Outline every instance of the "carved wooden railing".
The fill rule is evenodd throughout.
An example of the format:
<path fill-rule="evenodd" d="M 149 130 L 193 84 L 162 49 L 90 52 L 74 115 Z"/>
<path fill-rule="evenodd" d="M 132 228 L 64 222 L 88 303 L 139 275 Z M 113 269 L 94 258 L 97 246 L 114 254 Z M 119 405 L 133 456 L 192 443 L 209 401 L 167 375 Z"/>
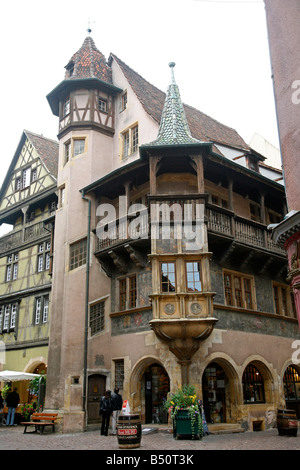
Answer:
<path fill-rule="evenodd" d="M 214 232 L 222 235 L 231 237 L 238 242 L 251 246 L 267 249 L 285 255 L 285 251 L 276 244 L 271 238 L 271 234 L 264 225 L 236 215 L 232 212 L 223 208 L 215 206 L 207 205 L 205 209 L 205 218 L 207 225 L 208 232 Z M 186 214 L 194 221 L 198 216 L 204 217 L 203 204 L 201 204 L 200 199 L 187 197 L 183 199 L 171 198 L 160 199 L 158 196 L 157 202 L 167 204 L 159 213 L 154 223 L 161 224 L 165 222 L 178 220 Z M 100 251 L 132 239 L 130 232 L 130 225 L 132 218 L 128 217 L 114 221 L 106 225 L 106 237 L 98 240 L 96 251 Z M 151 222 L 155 219 L 149 215 L 144 219 L 144 227 L 141 228 L 142 237 L 150 237 Z M 167 210 L 172 206 L 178 211 L 173 213 Z"/>
<path fill-rule="evenodd" d="M 21 230 L 10 232 L 2 237 L 0 239 L 0 253 L 12 250 L 19 247 L 24 243 L 28 243 L 32 240 L 38 239 L 43 236 L 49 234 L 49 233 L 44 226 L 43 222 L 38 222 L 38 223 L 26 226 L 24 230 L 25 231 Z"/>

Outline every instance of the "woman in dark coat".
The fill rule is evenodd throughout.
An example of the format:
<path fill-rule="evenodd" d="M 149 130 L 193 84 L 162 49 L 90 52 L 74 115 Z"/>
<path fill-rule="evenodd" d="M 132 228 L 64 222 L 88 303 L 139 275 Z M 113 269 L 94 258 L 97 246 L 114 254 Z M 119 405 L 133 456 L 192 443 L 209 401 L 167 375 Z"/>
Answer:
<path fill-rule="evenodd" d="M 108 434 L 108 430 L 110 419 L 110 417 L 113 411 L 112 409 L 111 396 L 111 392 L 112 391 L 108 390 L 105 392 L 105 396 L 101 397 L 100 404 L 100 415 L 102 416 L 101 435 L 103 435 L 107 436 Z"/>

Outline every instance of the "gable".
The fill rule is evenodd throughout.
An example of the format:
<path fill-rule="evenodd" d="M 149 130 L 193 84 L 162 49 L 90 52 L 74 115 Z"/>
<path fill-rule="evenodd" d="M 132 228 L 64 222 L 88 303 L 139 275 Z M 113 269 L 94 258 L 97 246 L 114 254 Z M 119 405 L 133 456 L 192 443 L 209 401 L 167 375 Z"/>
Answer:
<path fill-rule="evenodd" d="M 201 141 L 219 143 L 242 149 L 249 150 L 249 147 L 238 133 L 233 129 L 221 123 L 193 107 L 185 104 L 183 104 L 186 116 L 192 137 Z M 159 125 L 166 97 L 166 94 L 151 84 L 127 65 L 114 54 L 111 53 L 109 61 L 110 65 L 113 59 L 117 62 L 126 78 L 146 111 Z"/>
<path fill-rule="evenodd" d="M 37 196 L 51 188 L 56 186 L 57 167 L 58 157 L 58 143 L 37 135 L 24 131 L 18 147 L 10 166 L 3 184 L 0 195 L 0 212 L 10 209 L 28 199 L 32 199 L 36 194 Z"/>

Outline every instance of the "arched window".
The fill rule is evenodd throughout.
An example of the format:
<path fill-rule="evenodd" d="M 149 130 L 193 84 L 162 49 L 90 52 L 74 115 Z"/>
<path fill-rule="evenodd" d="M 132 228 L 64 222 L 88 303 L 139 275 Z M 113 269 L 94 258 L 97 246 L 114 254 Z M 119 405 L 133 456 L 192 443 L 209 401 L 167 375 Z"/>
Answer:
<path fill-rule="evenodd" d="M 296 400 L 300 400 L 300 377 L 298 372 L 295 367 L 291 366 L 289 366 L 286 370 L 283 378 L 285 397 L 286 401 Z"/>
<path fill-rule="evenodd" d="M 249 364 L 244 371 L 242 381 L 243 385 L 243 389 L 244 403 L 265 403 L 264 385 L 263 379 L 260 373 L 257 368 L 253 364 Z"/>

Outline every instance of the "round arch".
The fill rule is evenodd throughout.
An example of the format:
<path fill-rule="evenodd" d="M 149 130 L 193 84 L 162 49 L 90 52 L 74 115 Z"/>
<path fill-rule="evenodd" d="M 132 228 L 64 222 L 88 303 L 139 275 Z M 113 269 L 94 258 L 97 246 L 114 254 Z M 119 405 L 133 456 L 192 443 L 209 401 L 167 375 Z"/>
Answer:
<path fill-rule="evenodd" d="M 44 371 L 45 375 L 47 372 L 47 361 L 45 357 L 41 356 L 39 357 L 38 357 L 30 359 L 30 360 L 25 368 L 24 372 L 33 373 L 40 373 Z"/>
<path fill-rule="evenodd" d="M 133 412 L 138 412 L 141 416 L 143 422 L 146 418 L 146 398 L 147 378 L 146 373 L 148 373 L 150 368 L 156 366 L 161 369 L 161 375 L 166 377 L 168 380 L 168 386 L 170 386 L 170 377 L 164 365 L 161 360 L 154 356 L 145 356 L 140 358 L 133 368 L 130 378 L 129 386 L 130 396 L 130 403 Z M 151 376 L 149 379 L 151 380 Z"/>
<path fill-rule="evenodd" d="M 263 379 L 264 393 L 265 403 L 278 403 L 278 379 L 276 374 L 271 364 L 268 363 L 263 357 L 259 356 L 250 356 L 244 362 L 241 368 L 241 384 L 242 382 L 243 374 L 247 367 L 248 366 L 253 365 L 257 370 Z M 276 391 L 277 389 L 277 395 Z"/>
<path fill-rule="evenodd" d="M 238 418 L 238 407 L 241 403 L 241 395 L 239 391 L 240 386 L 239 381 L 239 376 L 237 371 L 237 367 L 231 357 L 224 355 L 225 354 L 219 355 L 216 353 L 207 357 L 204 365 L 201 379 L 203 403 L 206 414 L 209 421 L 214 422 L 217 418 L 221 420 L 221 422 L 236 422 Z M 218 403 L 222 403 L 222 416 L 218 416 L 217 409 L 221 407 Z M 212 372 L 214 368 L 216 372 Z M 211 372 L 213 375 L 210 377 Z"/>
<path fill-rule="evenodd" d="M 300 365 L 296 364 L 291 361 L 287 361 L 282 371 L 281 377 L 282 393 L 282 407 L 294 410 L 297 414 L 297 418 L 300 419 Z"/>

